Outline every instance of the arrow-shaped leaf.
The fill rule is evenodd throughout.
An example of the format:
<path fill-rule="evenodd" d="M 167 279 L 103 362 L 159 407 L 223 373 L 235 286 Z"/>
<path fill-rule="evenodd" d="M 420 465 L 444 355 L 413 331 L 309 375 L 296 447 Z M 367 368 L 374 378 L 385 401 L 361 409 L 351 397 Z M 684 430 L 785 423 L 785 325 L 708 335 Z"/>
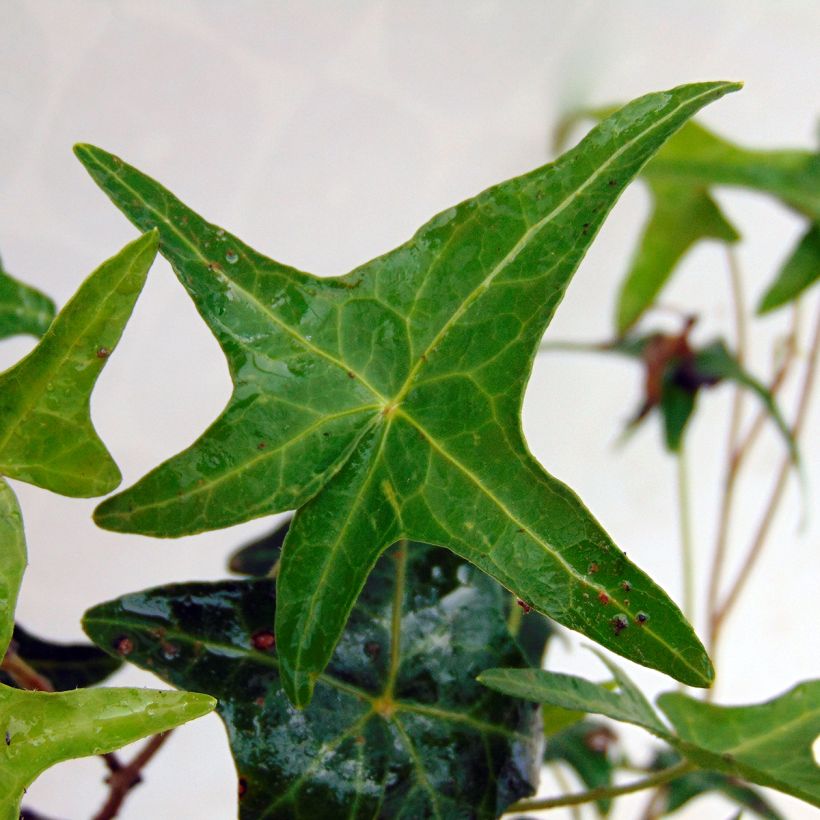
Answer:
<path fill-rule="evenodd" d="M 54 316 L 55 306 L 49 298 L 40 292 L 18 281 L 8 274 L 0 260 L 0 339 L 19 334 L 28 334 L 40 337 L 46 332 Z"/>
<path fill-rule="evenodd" d="M 82 497 L 101 495 L 114 489 L 121 480 L 121 474 L 94 430 L 90 416 L 90 393 L 107 359 L 118 342 L 156 253 L 158 237 L 152 233 L 138 238 L 92 273 L 51 325 L 36 348 L 15 366 L 0 375 L 0 474 L 32 483 L 64 495 Z"/>
<path fill-rule="evenodd" d="M 281 662 L 273 636 L 276 596 L 272 579 L 171 585 L 129 595 L 91 609 L 83 619 L 86 631 L 100 647 L 114 653 L 124 637 L 130 643 L 128 659 L 175 685 L 207 691 L 219 698 L 218 710 L 227 727 L 239 778 L 240 816 L 248 820 L 259 818 L 497 817 L 510 802 L 533 792 L 537 781 L 540 730 L 537 712 L 523 703 L 491 692 L 475 683 L 475 675 L 491 657 L 518 665 L 526 662 L 506 628 L 508 594 L 494 582 L 444 550 L 410 543 L 383 556 L 368 580 L 327 670 L 318 680 L 313 701 L 304 711 L 293 708 L 281 687 Z"/>
<path fill-rule="evenodd" d="M 763 296 L 758 307 L 758 314 L 765 314 L 795 300 L 820 278 L 820 224 L 816 223 L 805 233 L 781 269 L 777 277 Z"/>
<path fill-rule="evenodd" d="M 647 165 L 642 175 L 649 185 L 652 211 L 619 294 L 616 312 L 616 330 L 620 335 L 628 331 L 651 305 L 669 279 L 679 261 L 694 244 L 702 239 L 713 239 L 729 243 L 737 241 L 739 235 L 709 194 L 711 188 L 722 185 L 743 187 L 773 196 L 816 223 L 820 220 L 820 154 L 798 150 L 750 150 L 723 139 L 696 122 L 690 122 L 680 129 Z M 565 119 L 559 130 L 561 140 L 574 124 L 585 118 L 600 119 L 612 112 L 612 108 L 577 111 Z"/>
<path fill-rule="evenodd" d="M 739 87 L 730 83 L 703 83 L 643 97 L 612 116 L 557 162 L 499 185 L 435 217 L 406 244 L 345 276 L 321 279 L 270 260 L 194 213 L 164 188 L 117 158 L 91 146 L 77 146 L 77 155 L 115 204 L 142 230 L 160 229 L 161 247 L 226 353 L 234 385 L 233 397 L 209 430 L 192 446 L 98 508 L 95 519 L 106 529 L 174 537 L 229 525 L 262 515 L 299 507 L 285 544 L 278 584 L 277 636 L 284 687 L 296 704 L 306 705 L 370 570 L 386 547 L 402 538 L 446 546 L 498 580 L 528 604 L 620 653 L 697 686 L 709 685 L 713 672 L 704 650 L 675 605 L 619 551 L 573 493 L 541 468 L 529 451 L 519 426 L 523 393 L 538 343 L 583 255 L 620 192 L 667 139 L 702 106 Z M 644 630 L 621 630 L 616 624 L 644 608 L 652 609 L 652 623 Z M 616 591 L 626 575 L 632 586 L 631 605 Z"/>
<path fill-rule="evenodd" d="M 540 670 L 490 669 L 479 675 L 479 681 L 499 692 L 529 700 L 597 713 L 641 726 L 667 742 L 698 767 L 739 777 L 759 785 L 775 788 L 820 807 L 820 770 L 812 755 L 812 744 L 820 734 L 820 680 L 801 683 L 779 697 L 765 703 L 747 706 L 715 706 L 678 693 L 664 693 L 656 701 L 673 726 L 674 731 L 664 726 L 623 672 L 617 669 L 617 679 L 621 692 L 615 693 L 584 679 Z M 635 707 L 636 692 L 646 706 Z M 608 661 L 609 669 L 616 673 L 615 665 Z"/>

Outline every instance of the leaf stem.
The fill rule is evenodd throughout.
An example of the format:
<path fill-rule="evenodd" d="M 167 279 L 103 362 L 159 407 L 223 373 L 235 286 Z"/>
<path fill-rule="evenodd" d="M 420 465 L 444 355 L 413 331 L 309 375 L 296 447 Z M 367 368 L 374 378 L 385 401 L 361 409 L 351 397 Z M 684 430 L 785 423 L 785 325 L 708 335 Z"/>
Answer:
<path fill-rule="evenodd" d="M 24 689 L 46 692 L 54 692 L 54 687 L 50 680 L 38 672 L 13 650 L 9 648 L 3 659 L 0 668 L 19 686 Z"/>
<path fill-rule="evenodd" d="M 550 798 L 541 798 L 521 800 L 510 805 L 504 810 L 504 814 L 508 814 L 579 805 L 585 803 L 616 797 L 645 790 L 668 782 L 694 769 L 694 765 L 688 761 L 682 761 L 672 766 L 640 780 L 621 786 L 598 787 L 582 792 Z"/>
<path fill-rule="evenodd" d="M 683 614 L 691 623 L 695 614 L 694 589 L 694 566 L 693 545 L 691 521 L 691 508 L 688 475 L 687 459 L 684 445 L 682 443 L 676 458 L 677 466 L 677 490 L 679 514 L 681 561 Z"/>
<path fill-rule="evenodd" d="M 405 586 L 408 542 L 403 540 L 394 554 L 396 562 L 396 571 L 394 592 L 391 616 L 391 633 L 390 662 L 384 696 L 392 699 L 400 662 L 401 652 L 401 623 Z"/>
<path fill-rule="evenodd" d="M 142 781 L 141 772 L 171 735 L 170 730 L 151 737 L 136 756 L 127 764 L 114 768 L 107 780 L 109 787 L 109 794 L 105 804 L 94 816 L 93 820 L 113 820 L 117 815 L 127 795 L 131 789 Z"/>
<path fill-rule="evenodd" d="M 787 481 L 792 465 L 791 457 L 788 453 L 783 459 L 767 505 L 750 546 L 741 564 L 741 568 L 735 580 L 723 601 L 715 611 L 712 621 L 712 642 L 715 646 L 722 627 L 744 588 L 761 554 L 772 523 L 784 493 Z M 802 385 L 800 390 L 796 415 L 791 431 L 796 441 L 804 423 L 814 385 L 820 348 L 820 311 L 819 309 L 812 337 Z"/>
<path fill-rule="evenodd" d="M 710 573 L 707 597 L 707 611 L 710 623 L 716 608 L 727 552 L 729 527 L 734 500 L 737 476 L 741 462 L 746 451 L 744 447 L 738 448 L 745 392 L 741 384 L 737 384 L 733 392 L 727 451 L 723 493 L 720 506 L 712 569 Z M 748 339 L 744 297 L 740 267 L 736 251 L 729 245 L 726 250 L 730 285 L 730 298 L 734 320 L 735 334 L 735 355 L 738 365 L 743 366 L 747 357 Z"/>

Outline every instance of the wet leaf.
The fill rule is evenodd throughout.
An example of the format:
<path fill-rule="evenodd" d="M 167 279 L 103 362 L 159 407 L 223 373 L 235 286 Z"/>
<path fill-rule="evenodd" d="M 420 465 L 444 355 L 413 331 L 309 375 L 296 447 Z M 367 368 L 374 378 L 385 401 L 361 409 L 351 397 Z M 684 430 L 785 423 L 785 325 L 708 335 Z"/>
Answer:
<path fill-rule="evenodd" d="M 800 296 L 820 278 L 820 224 L 814 224 L 803 236 L 781 269 L 776 279 L 763 296 L 758 307 L 758 314 L 765 314 L 795 300 Z"/>
<path fill-rule="evenodd" d="M 609 748 L 617 739 L 610 727 L 600 721 L 584 720 L 568 727 L 547 739 L 544 759 L 547 763 L 560 761 L 572 768 L 586 787 L 590 789 L 612 785 L 615 766 L 609 755 Z M 600 814 L 607 816 L 612 803 L 611 798 L 595 801 Z"/>
<path fill-rule="evenodd" d="M 39 774 L 59 762 L 77 757 L 107 753 L 146 736 L 172 728 L 213 710 L 215 703 L 209 696 L 182 692 L 164 692 L 136 689 L 77 689 L 66 692 L 25 691 L 0 684 L 0 782 L 0 820 L 17 820 L 20 813 L 20 802 L 26 789 Z M 13 625 L 14 606 L 26 560 L 25 540 L 18 506 L 10 487 L 0 478 L 0 637 L 0 656 L 5 655 Z"/>
<path fill-rule="evenodd" d="M 55 310 L 54 303 L 44 294 L 16 280 L 5 271 L 2 261 L 0 261 L 0 339 L 20 334 L 42 336 L 48 328 L 54 316 Z"/>
<path fill-rule="evenodd" d="M 235 391 L 224 412 L 196 443 L 96 509 L 96 522 L 108 529 L 167 537 L 224 527 L 262 515 L 298 508 L 286 541 L 278 581 L 277 637 L 283 685 L 295 704 L 306 705 L 370 570 L 386 547 L 403 538 L 445 546 L 497 579 L 527 604 L 619 653 L 697 686 L 709 685 L 714 673 L 705 651 L 673 602 L 615 546 L 575 495 L 534 461 L 521 434 L 520 415 L 524 389 L 539 342 L 579 262 L 621 191 L 671 134 L 704 105 L 739 87 L 734 83 L 704 83 L 643 97 L 612 116 L 557 162 L 497 186 L 433 218 L 409 242 L 342 277 L 318 278 L 265 258 L 233 236 L 203 220 L 159 184 L 101 149 L 78 145 L 76 154 L 109 197 L 141 230 L 160 229 L 161 248 L 226 353 Z M 612 617 L 652 605 L 652 627 L 624 632 L 612 629 Z M 614 592 L 625 575 L 633 585 L 631 608 Z M 599 575 L 587 573 L 591 564 L 602 567 Z M 612 602 L 607 607 L 596 603 L 603 594 Z"/>
<path fill-rule="evenodd" d="M 26 789 L 43 771 L 60 762 L 79 757 L 108 753 L 147 736 L 165 731 L 212 711 L 215 704 L 211 697 L 194 693 L 132 689 L 80 689 L 67 692 L 53 693 L 20 690 L 0 685 L 0 735 L 4 734 L 5 742 L 0 741 L 0 820 L 18 820 L 21 800 Z"/>
<path fill-rule="evenodd" d="M 48 641 L 35 637 L 17 623 L 14 627 L 11 646 L 19 657 L 51 683 L 56 691 L 65 691 L 94 685 L 103 681 L 115 672 L 121 665 L 121 661 L 104 652 L 92 644 L 86 643 L 67 644 Z M 0 683 L 10 686 L 16 685 L 9 676 L 0 671 Z"/>
<path fill-rule="evenodd" d="M 121 480 L 120 472 L 93 428 L 89 404 L 91 391 L 108 357 L 118 342 L 156 253 L 157 235 L 150 232 L 131 243 L 91 274 L 53 322 L 35 349 L 15 366 L 0 375 L 0 475 L 22 480 L 67 496 L 82 497 L 101 495 L 114 489 Z"/>
<path fill-rule="evenodd" d="M 679 693 L 665 693 L 658 698 L 658 704 L 673 726 L 677 736 L 676 745 L 681 753 L 701 767 L 721 771 L 757 784 L 777 789 L 820 807 L 820 768 L 813 758 L 812 745 L 820 734 L 820 679 L 799 684 L 779 697 L 765 703 L 748 706 L 718 706 L 701 702 Z"/>
<path fill-rule="evenodd" d="M 690 122 L 680 129 L 646 166 L 642 175 L 648 183 L 652 202 L 651 214 L 620 292 L 616 312 L 616 330 L 620 335 L 628 331 L 651 305 L 672 274 L 677 263 L 694 244 L 702 239 L 713 239 L 730 244 L 740 238 L 709 194 L 711 188 L 722 186 L 738 186 L 773 196 L 789 207 L 808 217 L 813 222 L 820 222 L 820 154 L 801 150 L 753 150 L 738 146 L 718 136 L 696 122 Z M 575 112 L 562 123 L 560 132 L 563 136 L 577 122 L 584 119 L 599 119 L 609 114 L 613 108 Z"/>
<path fill-rule="evenodd" d="M 782 816 L 775 810 L 759 791 L 747 785 L 738 779 L 719 772 L 698 770 L 687 773 L 673 780 L 661 787 L 664 796 L 663 813 L 668 814 L 674 813 L 692 800 L 705 794 L 719 792 L 733 802 L 765 820 L 783 820 Z M 660 770 L 671 766 L 679 762 L 681 758 L 672 751 L 665 751 L 656 757 L 653 768 Z"/>
<path fill-rule="evenodd" d="M 613 693 L 598 685 L 581 678 L 538 670 L 490 669 L 479 675 L 479 681 L 497 691 L 516 697 L 599 714 L 641 726 L 662 739 L 700 768 L 741 778 L 752 783 L 774 788 L 820 807 L 820 770 L 812 755 L 812 744 L 820 734 L 820 680 L 801 683 L 779 697 L 765 703 L 745 706 L 715 706 L 675 692 L 659 695 L 657 703 L 672 725 L 672 729 L 666 727 L 622 671 L 603 657 L 618 683 L 621 692 Z"/>
<path fill-rule="evenodd" d="M 540 754 L 538 716 L 533 707 L 491 692 L 476 683 L 475 674 L 492 658 L 519 665 L 526 662 L 506 629 L 508 594 L 497 584 L 445 550 L 412 544 L 395 548 L 380 559 L 368 580 L 326 671 L 319 677 L 311 706 L 299 711 L 290 704 L 281 685 L 280 657 L 272 634 L 277 599 L 272 579 L 172 585 L 129 595 L 91 609 L 83 619 L 87 633 L 97 644 L 111 652 L 125 636 L 131 645 L 129 660 L 173 684 L 207 691 L 219 699 L 218 709 L 227 727 L 238 774 L 241 818 L 346 817 L 496 817 L 505 806 L 535 789 Z"/>

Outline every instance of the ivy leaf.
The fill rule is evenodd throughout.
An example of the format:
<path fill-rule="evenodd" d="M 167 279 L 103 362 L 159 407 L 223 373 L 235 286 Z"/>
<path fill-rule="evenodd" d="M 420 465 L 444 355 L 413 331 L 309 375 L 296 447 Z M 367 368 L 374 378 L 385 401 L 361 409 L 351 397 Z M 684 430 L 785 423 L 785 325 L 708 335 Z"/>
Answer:
<path fill-rule="evenodd" d="M 525 603 L 620 653 L 696 686 L 708 686 L 714 674 L 706 652 L 677 608 L 649 578 L 631 565 L 572 492 L 542 469 L 527 449 L 519 424 L 524 388 L 539 341 L 583 255 L 622 190 L 666 139 L 702 106 L 739 87 L 732 83 L 703 83 L 641 98 L 603 122 L 578 146 L 556 162 L 499 185 L 433 218 L 408 243 L 342 277 L 318 278 L 270 260 L 194 213 L 159 184 L 101 149 L 80 145 L 76 154 L 113 202 L 142 230 L 159 228 L 162 253 L 169 259 L 227 356 L 235 391 L 224 412 L 192 447 L 161 465 L 134 486 L 97 507 L 96 521 L 107 529 L 161 536 L 181 536 L 299 507 L 287 537 L 278 582 L 277 638 L 283 686 L 295 704 L 306 706 L 368 574 L 385 548 L 403 538 L 445 546 L 497 579 Z M 653 609 L 652 628 L 625 632 L 613 628 L 613 616 L 630 617 L 631 609 L 613 594 L 625 573 L 631 578 L 633 607 Z M 603 568 L 595 578 L 587 570 L 593 565 Z"/>
<path fill-rule="evenodd" d="M 678 693 L 666 693 L 658 696 L 657 703 L 671 723 L 674 731 L 665 726 L 622 671 L 603 658 L 617 679 L 621 692 L 615 693 L 584 679 L 540 670 L 490 669 L 479 675 L 479 681 L 499 692 L 528 700 L 597 713 L 641 726 L 667 742 L 698 767 L 774 788 L 820 807 L 820 769 L 814 760 L 811 746 L 820 733 L 820 679 L 802 683 L 779 697 L 765 703 L 747 706 L 715 706 Z"/>
<path fill-rule="evenodd" d="M 67 496 L 84 497 L 101 495 L 114 489 L 121 481 L 121 474 L 94 429 L 90 417 L 90 393 L 108 357 L 118 342 L 156 253 L 158 240 L 156 233 L 149 233 L 132 242 L 92 273 L 53 322 L 35 349 L 15 366 L 0 375 L 0 475 L 22 480 Z"/>
<path fill-rule="evenodd" d="M 18 624 L 15 624 L 10 646 L 18 657 L 22 658 L 30 667 L 49 681 L 57 692 L 91 686 L 101 682 L 114 673 L 122 665 L 120 660 L 112 657 L 92 644 L 85 643 L 71 644 L 56 643 L 35 637 Z M 15 686 L 14 681 L 0 670 L 0 683 L 10 686 Z"/>
<path fill-rule="evenodd" d="M 55 310 L 54 303 L 44 294 L 16 280 L 6 272 L 0 259 L 0 339 L 19 334 L 28 334 L 40 337 L 46 332 L 54 316 Z"/>
<path fill-rule="evenodd" d="M 547 739 L 544 761 L 548 763 L 560 761 L 565 763 L 575 771 L 582 782 L 590 789 L 612 785 L 615 766 L 609 755 L 609 748 L 617 739 L 611 728 L 602 722 L 591 720 L 584 720 L 568 727 Z M 601 799 L 596 802 L 600 815 L 607 816 L 612 803 L 611 799 Z"/>
<path fill-rule="evenodd" d="M 672 274 L 677 263 L 694 244 L 702 239 L 713 239 L 729 243 L 737 242 L 739 235 L 709 194 L 710 188 L 723 185 L 743 187 L 773 196 L 814 222 L 820 221 L 820 154 L 801 150 L 750 150 L 723 139 L 696 122 L 690 122 L 680 129 L 647 165 L 642 175 L 648 184 L 652 201 L 651 212 L 636 253 L 620 291 L 616 311 L 616 329 L 619 335 L 628 331 L 651 305 Z M 573 113 L 562 122 L 558 134 L 561 141 L 575 123 L 583 119 L 601 119 L 614 109 L 604 108 Z"/>
<path fill-rule="evenodd" d="M 507 594 L 500 586 L 447 551 L 418 544 L 401 545 L 381 558 L 368 580 L 326 672 L 319 677 L 312 703 L 304 711 L 293 708 L 282 689 L 280 660 L 272 632 L 277 598 L 272 579 L 171 585 L 129 595 L 93 608 L 83 618 L 86 631 L 100 647 L 114 652 L 124 635 L 132 648 L 128 659 L 175 685 L 208 691 L 219 699 L 218 711 L 226 724 L 239 778 L 241 818 L 346 817 L 496 817 L 507 805 L 534 791 L 540 760 L 538 714 L 532 707 L 481 688 L 473 678 L 489 659 L 504 658 L 509 664 L 525 663 L 506 627 Z"/>
<path fill-rule="evenodd" d="M 662 810 L 664 814 L 674 813 L 692 800 L 711 792 L 719 792 L 733 802 L 765 820 L 783 820 L 782 816 L 775 810 L 759 791 L 734 778 L 720 772 L 697 770 L 682 775 L 660 787 L 664 800 Z M 681 758 L 672 750 L 666 750 L 657 755 L 653 763 L 653 768 L 659 770 L 675 765 Z"/>
<path fill-rule="evenodd" d="M 22 690 L 0 684 L 0 735 L 5 739 L 0 744 L 0 820 L 16 820 L 20 815 L 20 802 L 26 789 L 40 773 L 59 762 L 77 757 L 107 753 L 146 736 L 167 730 L 211 711 L 216 703 L 206 695 L 181 692 L 164 692 L 135 689 L 78 689 L 60 693 Z M 0 479 L 0 641 L 0 657 L 5 653 L 12 630 L 14 606 L 26 562 L 26 550 L 19 507 L 12 491 L 6 482 Z"/>
<path fill-rule="evenodd" d="M 820 733 L 820 679 L 799 684 L 779 697 L 765 703 L 749 706 L 718 706 L 701 702 L 679 693 L 666 693 L 658 697 L 658 704 L 674 727 L 679 751 L 699 766 L 742 777 L 746 780 L 787 793 L 820 807 L 820 770 L 812 755 L 812 745 Z"/>
<path fill-rule="evenodd" d="M 765 314 L 793 301 L 800 296 L 820 278 L 820 224 L 815 223 L 803 236 L 781 269 L 776 279 L 763 296 L 758 307 L 758 314 Z"/>

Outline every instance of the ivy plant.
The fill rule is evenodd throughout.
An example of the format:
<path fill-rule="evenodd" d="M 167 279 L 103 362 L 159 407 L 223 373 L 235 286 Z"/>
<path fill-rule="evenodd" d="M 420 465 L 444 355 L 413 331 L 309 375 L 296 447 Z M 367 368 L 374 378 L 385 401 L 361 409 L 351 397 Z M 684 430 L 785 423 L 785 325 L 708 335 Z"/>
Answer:
<path fill-rule="evenodd" d="M 585 803 L 606 817 L 624 793 L 652 790 L 645 818 L 660 817 L 711 791 L 761 818 L 780 817 L 761 787 L 779 790 L 820 807 L 820 774 L 810 746 L 820 732 L 820 681 L 803 682 L 763 704 L 725 707 L 680 691 L 661 694 L 655 705 L 608 656 L 599 653 L 611 679 L 594 682 L 550 670 L 550 645 L 566 626 L 612 652 L 702 690 L 713 684 L 718 636 L 763 546 L 756 541 L 740 574 L 721 599 L 725 533 L 736 475 L 761 426 L 771 423 L 785 443 L 781 477 L 797 462 L 798 440 L 820 347 L 820 329 L 810 344 L 797 412 L 784 411 L 777 391 L 799 350 L 795 329 L 790 355 L 770 381 L 748 370 L 741 341 L 694 342 L 696 317 L 685 317 L 680 334 L 636 330 L 689 246 L 706 237 L 734 246 L 741 237 L 712 194 L 715 185 L 744 185 L 771 195 L 807 219 L 806 232 L 757 304 L 760 313 L 798 304 L 818 277 L 819 156 L 807 151 L 757 151 L 735 147 L 690 119 L 703 107 L 740 87 L 732 82 L 695 83 L 642 97 L 623 107 L 591 112 L 598 124 L 558 160 L 497 185 L 435 216 L 404 244 L 342 276 L 317 277 L 270 259 L 196 213 L 154 179 L 101 148 L 78 144 L 74 152 L 99 186 L 142 234 L 92 274 L 56 318 L 49 299 L 0 271 L 0 337 L 26 332 L 43 338 L 28 356 L 0 377 L 0 475 L 74 497 L 105 496 L 120 484 L 120 472 L 92 426 L 88 398 L 126 323 L 157 251 L 165 255 L 225 354 L 234 389 L 224 411 L 192 445 L 97 507 L 94 520 L 105 529 L 172 539 L 279 513 L 289 514 L 265 537 L 235 552 L 225 538 L 233 579 L 161 585 L 89 607 L 82 624 L 94 644 L 62 646 L 14 624 L 15 603 L 27 559 L 22 519 L 11 485 L 0 478 L 0 726 L 0 817 L 17 818 L 25 787 L 45 768 L 70 756 L 103 755 L 110 769 L 110 794 L 95 820 L 112 819 L 170 729 L 215 707 L 228 732 L 242 818 L 488 818 Z M 664 418 L 666 445 L 683 464 L 684 434 L 702 390 L 725 382 L 756 395 L 760 412 L 745 437 L 735 430 L 708 602 L 709 633 L 704 644 L 687 621 L 693 614 L 689 572 L 682 609 L 616 545 L 578 497 L 532 457 L 520 426 L 524 389 L 544 334 L 584 254 L 623 190 L 639 175 L 650 184 L 654 208 L 620 293 L 614 342 L 579 346 L 634 356 L 645 366 L 645 394 L 632 426 L 657 408 Z M 152 672 L 180 692 L 93 688 L 126 662 Z M 618 723 L 637 724 L 662 743 L 643 761 L 631 761 L 619 744 Z M 542 765 L 573 776 L 584 789 L 550 798 L 534 798 Z M 110 752 L 147 735 L 152 738 L 129 764 Z M 623 769 L 644 774 L 621 786 Z"/>

